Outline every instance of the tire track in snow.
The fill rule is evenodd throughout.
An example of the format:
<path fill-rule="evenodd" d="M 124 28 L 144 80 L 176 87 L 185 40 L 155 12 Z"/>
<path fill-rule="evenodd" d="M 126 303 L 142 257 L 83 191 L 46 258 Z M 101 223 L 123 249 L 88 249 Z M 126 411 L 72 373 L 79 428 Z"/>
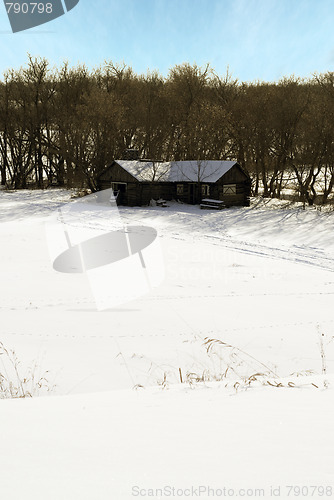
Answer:
<path fill-rule="evenodd" d="M 288 248 L 284 248 L 272 247 L 261 244 L 243 240 L 237 240 L 232 238 L 225 232 L 219 236 L 211 233 L 205 234 L 199 231 L 200 227 L 197 227 L 195 231 L 196 235 L 196 240 L 211 240 L 213 245 L 218 241 L 220 247 L 251 255 L 255 255 L 261 257 L 288 261 L 298 264 L 311 266 L 327 271 L 334 272 L 334 256 L 325 255 L 321 249 L 317 249 L 313 247 L 305 247 L 294 245 Z M 190 220 L 197 219 L 202 215 L 197 213 L 187 212 L 186 214 L 174 213 L 172 218 L 177 219 L 177 223 L 163 225 L 159 224 L 157 228 L 159 237 L 163 238 L 166 237 L 181 241 L 189 242 L 189 234 L 182 235 L 182 225 L 183 219 Z M 142 222 L 142 219 L 138 219 L 135 214 L 128 214 L 124 211 L 120 212 L 122 219 L 129 223 L 138 222 Z M 285 220 L 297 214 L 295 213 L 283 215 Z M 203 222 L 205 228 L 205 219 L 202 217 Z M 239 216 L 244 218 L 244 213 Z"/>
<path fill-rule="evenodd" d="M 220 247 L 246 254 L 267 258 L 289 261 L 297 264 L 308 265 L 328 271 L 334 272 L 334 257 L 324 255 L 322 251 L 318 249 L 318 253 L 308 252 L 304 248 L 296 246 L 286 249 L 274 247 L 270 247 L 263 245 L 249 242 L 223 238 L 215 235 L 198 235 L 198 239 L 213 240 L 212 243 L 220 246 Z M 182 239 L 187 242 L 187 238 L 181 238 L 179 233 L 175 239 Z M 299 247 L 303 252 L 298 251 Z M 318 255 L 320 251 L 323 255 Z"/>

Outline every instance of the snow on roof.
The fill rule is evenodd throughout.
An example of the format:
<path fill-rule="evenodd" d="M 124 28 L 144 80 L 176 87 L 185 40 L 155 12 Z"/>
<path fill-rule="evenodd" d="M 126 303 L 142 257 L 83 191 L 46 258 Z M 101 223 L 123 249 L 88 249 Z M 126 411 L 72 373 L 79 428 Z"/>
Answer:
<path fill-rule="evenodd" d="M 215 182 L 237 163 L 234 161 L 216 161 L 202 160 L 170 162 L 137 161 L 121 160 L 115 160 L 119 165 L 139 181 L 152 182 L 150 181 L 171 182 Z"/>
<path fill-rule="evenodd" d="M 126 160 L 115 160 L 118 165 L 119 165 L 139 181 L 168 181 L 169 179 L 170 164 L 167 162 L 152 162 L 148 161 Z"/>

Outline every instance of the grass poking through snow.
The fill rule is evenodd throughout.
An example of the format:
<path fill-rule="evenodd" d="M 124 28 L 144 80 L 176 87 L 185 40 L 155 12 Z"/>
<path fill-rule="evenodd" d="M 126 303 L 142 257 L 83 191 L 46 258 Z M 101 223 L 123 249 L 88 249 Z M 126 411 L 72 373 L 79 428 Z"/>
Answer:
<path fill-rule="evenodd" d="M 38 365 L 34 363 L 24 371 L 15 351 L 7 349 L 1 341 L 0 343 L 0 399 L 13 398 L 28 398 L 37 396 L 43 393 L 50 392 L 54 389 L 54 386 L 50 384 L 47 378 L 48 372 L 46 371 L 41 375 Z"/>

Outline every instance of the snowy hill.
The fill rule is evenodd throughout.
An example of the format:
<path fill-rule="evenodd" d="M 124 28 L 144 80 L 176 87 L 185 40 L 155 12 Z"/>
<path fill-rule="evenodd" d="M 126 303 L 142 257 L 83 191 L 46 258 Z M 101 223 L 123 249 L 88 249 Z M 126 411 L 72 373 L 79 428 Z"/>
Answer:
<path fill-rule="evenodd" d="M 49 258 L 44 226 L 52 212 L 70 200 L 71 192 L 53 191 L 0 192 L 1 343 L 16 352 L 22 374 L 35 362 L 38 377 L 48 370 L 46 387 L 56 386 L 51 397 L 1 401 L 1 499 L 100 499 L 161 498 L 172 496 L 197 497 L 228 496 L 257 496 L 269 498 L 280 493 L 280 499 L 301 495 L 315 498 L 332 495 L 334 434 L 333 425 L 334 322 L 333 318 L 334 270 L 333 213 L 253 199 L 251 206 L 214 212 L 202 211 L 198 207 L 171 203 L 169 207 L 119 208 L 124 225 L 143 224 L 156 228 L 165 263 L 166 280 L 149 294 L 112 309 L 98 312 L 85 275 L 55 273 Z M 11 371 L 6 356 L 0 356 L 0 372 Z M 205 345 L 207 337 L 214 342 Z"/>

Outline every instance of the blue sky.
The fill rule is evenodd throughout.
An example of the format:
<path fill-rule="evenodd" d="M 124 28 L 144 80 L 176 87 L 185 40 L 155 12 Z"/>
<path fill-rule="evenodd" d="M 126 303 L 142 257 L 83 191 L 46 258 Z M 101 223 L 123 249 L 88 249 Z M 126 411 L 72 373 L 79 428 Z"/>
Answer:
<path fill-rule="evenodd" d="M 306 77 L 315 72 L 334 71 L 334 0 L 80 0 L 79 4 L 65 15 L 43 26 L 15 34 L 11 33 L 4 3 L 0 3 L 0 73 L 9 68 L 18 68 L 26 63 L 28 51 L 31 55 L 46 57 L 52 65 L 60 65 L 66 59 L 71 64 L 84 63 L 90 68 L 96 67 L 106 60 L 128 63 L 138 73 L 144 73 L 148 70 L 158 70 L 165 76 L 174 65 L 186 62 L 203 65 L 208 62 L 221 75 L 225 74 L 228 66 L 232 76 L 242 81 L 266 80 L 275 81 L 284 76 L 294 75 Z"/>

